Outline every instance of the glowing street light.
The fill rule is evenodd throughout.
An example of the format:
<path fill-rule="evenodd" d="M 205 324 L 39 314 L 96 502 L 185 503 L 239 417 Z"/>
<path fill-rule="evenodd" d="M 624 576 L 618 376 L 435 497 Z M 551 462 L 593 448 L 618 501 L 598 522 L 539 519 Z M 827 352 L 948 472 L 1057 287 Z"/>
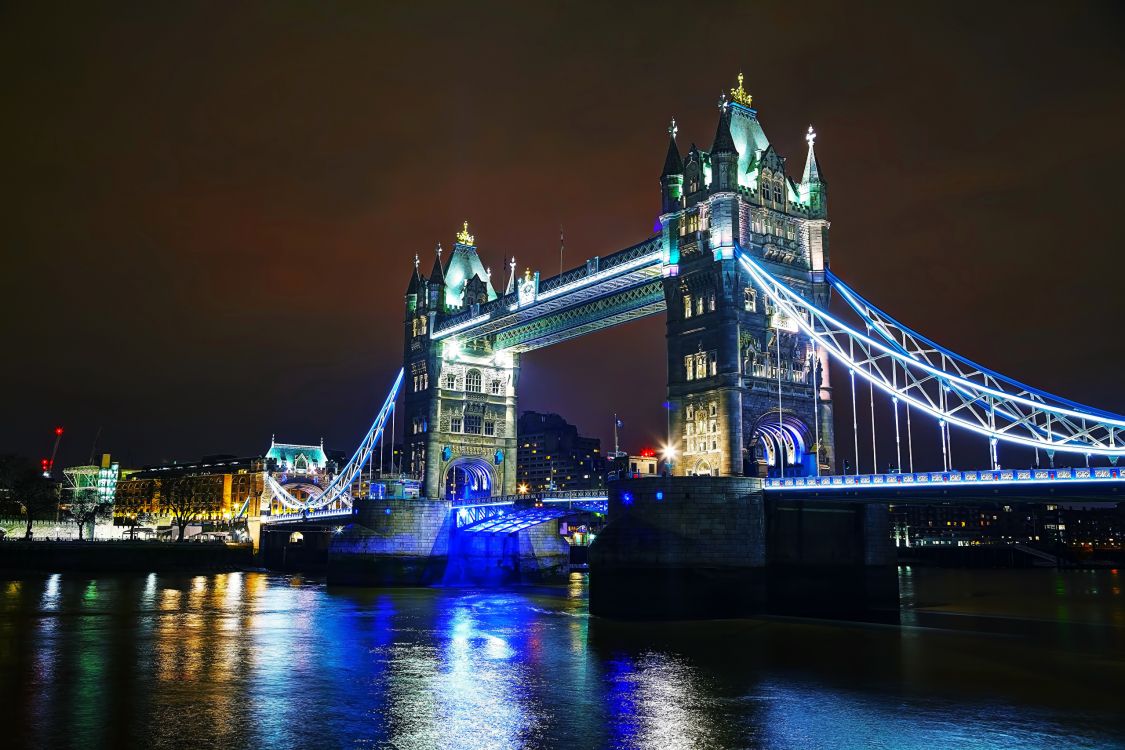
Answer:
<path fill-rule="evenodd" d="M 529 486 L 524 483 L 520 483 L 517 488 L 518 493 L 522 495 L 528 494 L 529 490 Z"/>

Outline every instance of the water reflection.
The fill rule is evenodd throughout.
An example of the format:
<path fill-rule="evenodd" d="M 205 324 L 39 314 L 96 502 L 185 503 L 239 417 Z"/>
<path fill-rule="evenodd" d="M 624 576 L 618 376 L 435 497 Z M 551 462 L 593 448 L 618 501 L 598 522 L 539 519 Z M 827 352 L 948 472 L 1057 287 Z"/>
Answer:
<path fill-rule="evenodd" d="M 734 621 L 686 624 L 629 624 L 588 618 L 585 576 L 576 575 L 564 586 L 511 591 L 327 589 L 319 580 L 245 572 L 205 576 L 45 576 L 0 582 L 0 702 L 23 721 L 12 723 L 4 746 L 523 748 L 763 748 L 1110 747 L 1124 732 L 1116 695 L 1125 678 L 1125 640 L 1120 579 L 1116 571 L 932 571 L 900 570 L 904 627 L 858 626 L 799 621 Z"/>

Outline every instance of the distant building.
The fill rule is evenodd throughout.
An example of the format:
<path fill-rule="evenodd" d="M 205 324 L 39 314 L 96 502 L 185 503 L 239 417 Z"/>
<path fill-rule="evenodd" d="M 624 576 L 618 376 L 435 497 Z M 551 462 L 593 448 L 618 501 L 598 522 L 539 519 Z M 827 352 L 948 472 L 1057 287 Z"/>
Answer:
<path fill-rule="evenodd" d="M 893 534 L 897 546 L 972 546 L 984 544 L 1028 544 L 1049 549 L 1061 546 L 1077 548 L 1119 550 L 1125 542 L 1125 504 L 1068 504 L 1011 503 L 979 505 L 941 504 L 926 505 L 920 504 L 892 505 L 891 510 Z"/>
<path fill-rule="evenodd" d="M 518 422 L 517 480 L 519 484 L 534 492 L 551 489 L 564 490 L 595 489 L 604 486 L 606 465 L 598 438 L 580 436 L 576 427 L 558 415 L 527 411 L 522 414 Z"/>
<path fill-rule="evenodd" d="M 208 456 L 194 463 L 169 463 L 122 473 L 116 487 L 115 522 L 127 525 L 129 520 L 144 515 L 151 515 L 155 521 L 167 523 L 173 514 L 171 506 L 173 502 L 187 503 L 198 512 L 200 521 L 226 521 L 237 515 L 247 503 L 260 502 L 264 492 L 264 481 L 267 462 L 261 457 Z"/>
<path fill-rule="evenodd" d="M 654 477 L 660 475 L 660 462 L 656 455 L 655 450 L 646 448 L 636 455 L 628 455 L 623 453 L 609 462 L 608 469 L 608 475 L 609 479 L 620 478 L 637 478 Z"/>

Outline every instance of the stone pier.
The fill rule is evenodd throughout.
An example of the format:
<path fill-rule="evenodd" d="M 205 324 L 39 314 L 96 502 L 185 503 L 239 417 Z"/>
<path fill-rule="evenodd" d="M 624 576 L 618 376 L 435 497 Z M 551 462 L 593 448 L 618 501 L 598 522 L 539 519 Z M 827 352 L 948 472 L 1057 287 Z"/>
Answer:
<path fill-rule="evenodd" d="M 624 619 L 692 619 L 734 617 L 772 613 L 887 621 L 897 619 L 897 577 L 885 506 L 834 504 L 810 501 L 776 502 L 764 496 L 760 479 L 741 477 L 674 477 L 618 481 L 609 486 L 609 523 L 590 548 L 590 613 Z"/>
<path fill-rule="evenodd" d="M 443 581 L 449 555 L 453 518 L 448 500 L 407 499 L 357 500 L 354 521 L 332 539 L 328 555 L 328 584 L 364 586 L 416 586 L 437 584 Z"/>

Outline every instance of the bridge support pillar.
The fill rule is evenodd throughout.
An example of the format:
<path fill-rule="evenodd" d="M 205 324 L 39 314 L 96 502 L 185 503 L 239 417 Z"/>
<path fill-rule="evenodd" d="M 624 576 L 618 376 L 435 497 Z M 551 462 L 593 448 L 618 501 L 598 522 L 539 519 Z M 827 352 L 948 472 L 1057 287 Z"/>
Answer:
<path fill-rule="evenodd" d="M 780 501 L 765 498 L 760 479 L 745 477 L 672 477 L 613 482 L 610 486 L 608 524 L 589 549 L 591 614 L 622 619 L 702 619 L 777 613 L 897 622 L 897 577 L 886 506 Z"/>
<path fill-rule="evenodd" d="M 449 501 L 421 499 L 357 499 L 355 521 L 333 537 L 328 554 L 328 584 L 365 586 L 426 585 L 442 582 L 448 560 L 452 520 Z"/>

